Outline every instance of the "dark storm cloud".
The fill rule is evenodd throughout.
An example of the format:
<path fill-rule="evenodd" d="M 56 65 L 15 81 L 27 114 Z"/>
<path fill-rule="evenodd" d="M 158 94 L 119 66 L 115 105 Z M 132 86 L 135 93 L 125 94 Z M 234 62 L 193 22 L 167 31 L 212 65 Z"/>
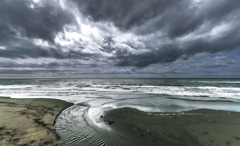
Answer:
<path fill-rule="evenodd" d="M 73 59 L 73 58 L 77 59 L 81 58 L 82 59 L 87 59 L 92 56 L 94 56 L 87 53 L 83 53 L 80 51 L 74 51 L 72 50 L 67 53 L 62 52 L 61 50 L 57 50 L 54 48 L 42 48 L 38 46 L 30 45 L 32 46 L 24 47 L 16 47 L 12 49 L 2 50 L 0 50 L 0 57 L 9 58 L 39 58 L 43 57 L 47 58 L 64 59 L 68 58 L 69 59 Z"/>
<path fill-rule="evenodd" d="M 150 52 L 145 53 L 140 55 L 132 54 L 126 55 L 128 56 L 122 55 L 117 56 L 118 60 L 117 66 L 131 66 L 144 67 L 150 65 L 148 64 L 159 63 L 157 62 L 163 63 L 172 62 L 176 60 L 182 56 L 182 53 L 180 49 L 176 48 L 175 47 L 175 46 L 170 45 L 168 46 L 164 46 L 163 48 Z"/>
<path fill-rule="evenodd" d="M 49 48 L 46 50 L 39 47 L 34 46 L 30 48 L 30 49 L 22 47 L 17 47 L 13 49 L 4 50 L 0 50 L 0 57 L 11 58 L 25 58 L 32 57 L 30 58 L 47 57 L 59 58 L 63 58 L 63 55 L 56 51 L 56 50 Z"/>
<path fill-rule="evenodd" d="M 221 51 L 230 51 L 240 46 L 240 36 L 236 35 L 240 33 L 238 32 L 233 33 L 235 34 L 225 36 L 224 38 L 220 39 L 216 42 L 212 43 L 205 42 L 205 39 L 201 39 L 194 41 L 190 43 L 185 43 L 188 45 L 183 49 L 177 48 L 176 46 L 172 45 L 162 46 L 158 49 L 157 50 L 153 50 L 150 52 L 138 55 L 139 54 L 131 54 L 127 55 L 123 54 L 123 55 L 119 53 L 120 54 L 116 57 L 118 61 L 117 66 L 132 66 L 143 67 L 156 63 L 164 63 L 173 62 L 177 60 L 178 59 L 183 59 L 185 60 L 193 56 L 198 53 L 202 53 L 204 52 L 211 53 L 215 53 Z"/>
<path fill-rule="evenodd" d="M 64 25 L 65 24 L 69 23 L 73 20 L 73 16 L 59 7 L 56 7 L 52 5 L 36 6 L 36 8 L 31 8 L 31 5 L 34 6 L 33 2 L 29 0 L 16 0 L 18 1 L 10 0 L 2 0 L 0 4 L 0 41 L 5 41 L 15 36 L 33 38 L 40 38 L 48 41 L 53 42 L 56 33 L 62 30 Z"/>
<path fill-rule="evenodd" d="M 227 54 L 233 50 L 240 47 L 240 0 L 220 0 L 216 1 L 202 0 L 50 0 L 2 0 L 0 3 L 0 67 L 5 68 L 3 72 L 8 73 L 7 68 L 32 68 L 31 72 L 35 73 L 35 69 L 39 68 L 48 70 L 52 67 L 61 68 L 67 67 L 75 69 L 82 65 L 86 64 L 91 70 L 83 71 L 82 73 L 95 72 L 99 72 L 103 73 L 109 69 L 114 73 L 126 72 L 135 73 L 128 70 L 125 72 L 124 67 L 143 69 L 155 64 L 159 63 L 163 66 L 168 63 L 172 63 L 177 68 L 175 62 L 182 61 L 190 62 L 192 58 L 202 53 L 207 54 L 215 54 L 219 52 L 223 52 Z M 225 67 L 218 64 L 213 65 L 205 63 L 205 69 L 209 71 L 212 68 L 221 68 Z M 180 72 L 173 69 L 167 73 L 173 73 L 180 74 Z M 154 74 L 157 70 L 147 72 Z M 234 61 L 240 61 L 237 56 Z M 48 61 L 44 63 L 46 57 Z M 105 64 L 105 68 L 100 68 Z M 14 61 L 17 60 L 22 63 Z"/>
<path fill-rule="evenodd" d="M 206 21 L 213 21 L 217 23 L 224 17 L 234 10 L 239 9 L 240 1 L 236 0 L 220 0 L 217 2 L 211 1 L 200 10 L 196 8 L 197 6 L 192 5 L 194 1 L 190 0 L 152 0 L 148 1 L 144 0 L 123 0 L 119 1 L 105 0 L 75 0 L 78 4 L 81 11 L 86 15 L 91 17 L 93 21 L 109 21 L 114 23 L 118 27 L 123 30 L 128 30 L 133 27 L 146 25 L 147 26 L 136 31 L 136 33 L 149 33 L 163 29 L 171 37 L 175 37 L 183 35 L 190 32 L 194 30 Z M 150 24 L 146 24 L 148 21 Z"/>
<path fill-rule="evenodd" d="M 195 3 L 191 0 L 183 0 L 179 1 L 169 0 L 152 0 L 148 1 L 144 0 L 123 0 L 119 1 L 105 0 L 76 0 L 80 9 L 85 16 L 92 18 L 93 21 L 98 22 L 111 22 L 123 32 L 130 32 L 138 36 L 144 37 L 146 38 L 141 40 L 145 45 L 149 52 L 136 54 L 124 51 L 120 48 L 116 47 L 116 58 L 117 62 L 116 65 L 121 66 L 134 66 L 143 67 L 155 63 L 161 63 L 172 62 L 181 58 L 186 59 L 193 56 L 198 53 L 206 52 L 211 53 L 215 53 L 221 51 L 230 51 L 240 46 L 240 33 L 238 29 L 240 26 L 240 0 L 235 0 L 201 1 Z M 178 40 L 192 33 L 192 37 L 203 35 L 214 31 L 214 29 L 220 25 L 224 25 L 227 24 L 229 28 L 219 28 L 220 30 L 215 30 L 217 34 L 209 34 L 203 37 L 197 37 L 194 39 L 185 40 L 184 42 L 177 43 Z M 158 46 L 152 45 L 159 41 L 166 41 L 167 43 Z M 148 39 L 148 34 L 154 35 L 151 39 Z M 161 38 L 157 34 L 158 32 L 162 33 Z M 131 44 L 127 43 L 125 44 L 131 47 Z M 180 47 L 182 45 L 185 47 Z"/>
<path fill-rule="evenodd" d="M 114 24 L 124 30 L 128 29 L 134 26 L 142 25 L 143 24 L 147 21 L 162 14 L 169 9 L 171 9 L 175 7 L 176 6 L 182 6 L 186 5 L 184 1 L 175 1 L 169 0 L 171 1 L 163 0 L 152 0 L 148 1 L 144 0 L 123 0 L 119 1 L 105 0 L 75 0 L 79 5 L 80 9 L 84 14 L 89 16 L 92 17 L 93 21 L 110 21 L 114 23 Z"/>
<path fill-rule="evenodd" d="M 31 0 L 20 0 L 16 1 L 10 0 L 3 0 L 0 4 L 0 46 L 3 46 L 7 49 L 0 49 L 0 57 L 11 58 L 29 58 L 47 57 L 61 59 L 67 58 L 71 58 L 88 57 L 87 53 L 82 53 L 77 51 L 71 50 L 67 53 L 63 53 L 60 46 L 54 44 L 54 39 L 57 33 L 62 31 L 65 24 L 68 24 L 74 21 L 74 17 L 71 13 L 66 10 L 62 9 L 58 4 L 45 1 L 43 1 L 40 7 Z M 39 39 L 44 40 L 50 44 L 53 44 L 53 46 L 42 46 L 36 45 L 33 41 L 33 39 Z M 31 4 L 33 7 L 32 9 Z"/>

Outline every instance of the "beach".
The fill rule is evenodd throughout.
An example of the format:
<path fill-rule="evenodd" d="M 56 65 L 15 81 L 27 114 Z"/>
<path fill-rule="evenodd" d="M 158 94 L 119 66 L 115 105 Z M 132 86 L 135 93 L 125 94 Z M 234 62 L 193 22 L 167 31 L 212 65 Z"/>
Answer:
<path fill-rule="evenodd" d="M 159 113 L 143 112 L 135 109 L 129 108 L 122 108 L 109 111 L 104 114 L 104 119 L 108 125 L 112 128 L 113 132 L 137 142 L 144 144 L 142 145 L 155 146 L 208 146 L 212 145 L 217 146 L 236 146 L 240 145 L 240 113 L 216 110 L 202 109 L 183 112 L 173 113 Z M 111 124 L 108 122 L 111 121 Z"/>
<path fill-rule="evenodd" d="M 239 88 L 240 80 L 226 79 L 154 79 L 48 79 L 34 79 L 4 80 L 2 79 L 0 83 L 0 146 L 30 145 L 34 146 L 47 145 L 51 146 L 58 145 L 81 146 L 109 145 L 116 146 L 197 146 L 222 146 L 240 146 L 240 115 Z"/>
<path fill-rule="evenodd" d="M 0 146 L 17 146 L 15 145 L 23 146 L 36 146 L 40 145 L 49 146 L 55 146 L 59 145 L 64 146 L 64 142 L 60 140 L 60 137 L 56 133 L 54 126 L 54 121 L 57 115 L 64 109 L 72 105 L 72 104 L 67 102 L 55 99 L 15 99 L 4 97 L 0 97 Z"/>
<path fill-rule="evenodd" d="M 240 113 L 227 111 L 204 109 L 193 110 L 182 112 L 145 112 L 132 108 L 120 108 L 107 111 L 98 119 L 102 119 L 105 124 L 111 128 L 111 132 L 116 134 L 129 140 L 135 142 L 135 144 L 153 146 L 159 145 L 164 146 L 206 146 L 204 145 L 235 146 L 240 145 Z M 57 115 L 64 109 L 72 105 L 72 104 L 64 101 L 53 99 L 16 99 L 1 97 L 0 100 L 0 145 L 5 146 L 11 146 L 20 145 L 18 146 L 30 145 L 34 146 L 39 145 L 45 145 L 54 146 L 56 145 L 67 146 L 56 133 L 54 126 L 54 121 Z"/>

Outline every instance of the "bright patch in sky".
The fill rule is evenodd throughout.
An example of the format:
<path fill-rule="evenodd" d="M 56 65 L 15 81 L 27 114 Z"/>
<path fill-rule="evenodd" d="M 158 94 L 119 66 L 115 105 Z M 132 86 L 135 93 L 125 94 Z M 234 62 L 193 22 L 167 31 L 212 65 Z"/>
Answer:
<path fill-rule="evenodd" d="M 2 50 L 5 50 L 7 48 L 3 46 L 0 46 L 1 51 Z"/>
<path fill-rule="evenodd" d="M 37 3 L 41 0 L 33 0 L 33 2 Z"/>

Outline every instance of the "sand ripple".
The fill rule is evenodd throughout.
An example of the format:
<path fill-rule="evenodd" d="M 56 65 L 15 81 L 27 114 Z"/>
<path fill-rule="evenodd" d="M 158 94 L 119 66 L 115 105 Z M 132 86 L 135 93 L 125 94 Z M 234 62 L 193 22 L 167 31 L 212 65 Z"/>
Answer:
<path fill-rule="evenodd" d="M 123 137 L 121 137 L 114 133 L 106 129 L 100 128 L 95 125 L 94 125 L 92 121 L 88 119 L 87 114 L 87 112 L 89 108 L 84 106 L 78 105 L 73 105 L 65 110 L 57 117 L 55 125 L 56 130 L 61 139 L 71 146 L 91 146 L 95 145 L 102 146 L 112 146 L 141 145 L 136 143 L 135 143 Z"/>

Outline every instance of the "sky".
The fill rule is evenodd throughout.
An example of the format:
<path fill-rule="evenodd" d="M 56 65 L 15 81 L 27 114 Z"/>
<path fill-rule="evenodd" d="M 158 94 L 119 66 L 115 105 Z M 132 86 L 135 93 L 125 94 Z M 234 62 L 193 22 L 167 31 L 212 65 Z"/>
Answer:
<path fill-rule="evenodd" d="M 94 77 L 98 78 L 107 77 L 119 77 L 168 78 L 240 78 L 240 0 L 234 0 L 123 0 L 8 0 L 1 0 L 0 5 L 0 78 L 25 77 Z"/>

